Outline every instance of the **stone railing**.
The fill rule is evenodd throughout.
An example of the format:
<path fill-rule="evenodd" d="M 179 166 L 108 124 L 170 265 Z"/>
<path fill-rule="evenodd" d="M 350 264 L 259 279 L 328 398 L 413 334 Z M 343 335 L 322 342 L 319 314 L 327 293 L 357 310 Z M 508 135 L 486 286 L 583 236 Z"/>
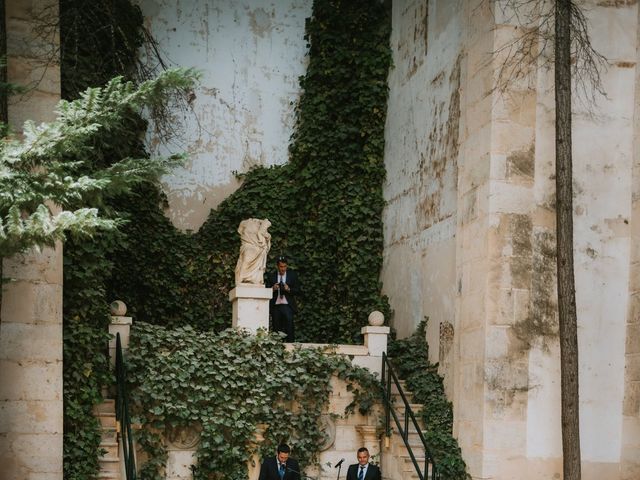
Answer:
<path fill-rule="evenodd" d="M 361 328 L 364 339 L 363 345 L 350 345 L 342 344 L 334 345 L 314 343 L 295 343 L 287 344 L 287 348 L 292 349 L 297 347 L 308 348 L 324 348 L 338 354 L 350 356 L 354 364 L 368 369 L 372 372 L 381 375 L 382 358 L 382 354 L 387 352 L 387 342 L 390 328 L 383 325 L 384 321 L 384 317 L 381 312 L 375 311 L 369 315 L 369 325 Z"/>
<path fill-rule="evenodd" d="M 356 412 L 348 416 L 344 415 L 345 408 L 352 402 L 353 394 L 347 390 L 345 382 L 334 377 L 331 383 L 332 392 L 330 396 L 328 410 L 322 419 L 328 440 L 320 447 L 319 460 L 320 468 L 307 469 L 307 474 L 316 479 L 333 479 L 337 471 L 331 467 L 343 458 L 347 459 L 344 466 L 356 462 L 356 450 L 362 446 L 367 447 L 375 460 L 379 461 L 380 445 L 380 433 L 377 420 L 382 411 L 375 411 L 371 414 L 364 416 Z M 293 343 L 285 345 L 288 349 L 301 348 L 323 348 L 330 352 L 349 356 L 354 364 L 366 368 L 380 376 L 382 364 L 382 355 L 387 351 L 387 341 L 390 329 L 384 325 L 384 315 L 376 311 L 369 314 L 368 325 L 361 329 L 364 339 L 364 345 L 337 345 L 306 343 Z M 268 296 L 254 287 L 240 288 L 233 289 L 230 295 L 233 304 L 233 326 L 255 332 L 260 328 L 268 328 L 268 301 L 271 296 L 270 290 Z M 199 439 L 196 430 L 187 428 L 176 431 L 166 432 L 165 438 L 168 454 L 166 473 L 166 480 L 184 480 L 192 478 L 191 466 L 194 462 Z M 109 331 L 114 335 L 119 332 L 124 352 L 129 346 L 129 331 L 133 320 L 126 316 L 126 305 L 120 301 L 116 301 L 111 304 L 111 323 Z M 259 459 L 255 457 L 249 466 L 249 480 L 258 479 L 259 469 Z M 109 346 L 112 362 L 115 362 L 115 337 Z M 259 430 L 255 436 L 258 443 L 261 439 L 261 434 Z"/>

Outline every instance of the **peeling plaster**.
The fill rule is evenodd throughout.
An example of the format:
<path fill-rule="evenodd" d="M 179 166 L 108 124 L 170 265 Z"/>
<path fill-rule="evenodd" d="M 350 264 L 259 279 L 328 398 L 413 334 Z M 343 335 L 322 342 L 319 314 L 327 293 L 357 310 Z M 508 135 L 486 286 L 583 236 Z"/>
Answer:
<path fill-rule="evenodd" d="M 273 3 L 262 0 L 223 0 L 212 5 L 204 0 L 174 2 L 170 0 L 138 0 L 147 25 L 158 42 L 161 52 L 170 66 L 195 67 L 203 72 L 203 79 L 191 99 L 191 111 L 174 111 L 173 124 L 183 128 L 178 133 L 183 142 L 163 146 L 155 135 L 147 139 L 152 154 L 159 155 L 182 151 L 188 153 L 189 163 L 165 176 L 162 182 L 170 204 L 169 218 L 177 228 L 197 231 L 211 210 L 238 187 L 234 172 L 243 173 L 256 166 L 278 165 L 288 162 L 288 147 L 295 120 L 295 104 L 300 95 L 299 78 L 306 70 L 307 43 L 304 37 L 305 19 L 311 15 L 312 0 L 288 0 Z"/>
<path fill-rule="evenodd" d="M 522 342 L 523 347 L 527 349 L 534 344 L 546 349 L 550 340 L 557 338 L 558 332 L 556 289 L 556 255 L 555 234 L 545 229 L 536 228 L 533 232 L 532 253 L 531 298 L 528 315 L 521 321 L 516 323 L 513 328 L 516 338 Z"/>
<path fill-rule="evenodd" d="M 511 181 L 518 180 L 532 182 L 534 178 L 535 170 L 535 148 L 533 144 L 528 150 L 512 152 L 507 158 L 506 169 L 506 178 Z"/>
<path fill-rule="evenodd" d="M 425 229 L 451 216 L 455 210 L 447 193 L 457 189 L 457 171 L 460 112 L 460 79 L 461 57 L 458 58 L 448 78 L 448 84 L 450 91 L 450 96 L 446 112 L 445 103 L 441 102 L 435 106 L 432 129 L 429 134 L 427 145 L 427 151 L 420 153 L 419 172 L 419 202 L 416 206 L 416 216 L 419 228 Z M 444 76 L 444 72 L 440 72 L 436 78 Z"/>

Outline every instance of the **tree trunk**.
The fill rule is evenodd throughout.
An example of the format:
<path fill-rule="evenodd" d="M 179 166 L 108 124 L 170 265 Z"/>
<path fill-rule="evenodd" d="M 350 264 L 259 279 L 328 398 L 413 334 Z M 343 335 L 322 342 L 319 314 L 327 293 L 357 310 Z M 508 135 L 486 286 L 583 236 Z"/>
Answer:
<path fill-rule="evenodd" d="M 571 100 L 571 38 L 570 33 L 572 0 L 557 0 L 555 7 L 555 57 L 556 151 L 556 189 L 557 269 L 561 375 L 561 411 L 563 458 L 563 480 L 580 480 L 581 476 L 579 421 L 578 347 L 577 340 L 577 321 L 573 256 L 572 175 Z"/>

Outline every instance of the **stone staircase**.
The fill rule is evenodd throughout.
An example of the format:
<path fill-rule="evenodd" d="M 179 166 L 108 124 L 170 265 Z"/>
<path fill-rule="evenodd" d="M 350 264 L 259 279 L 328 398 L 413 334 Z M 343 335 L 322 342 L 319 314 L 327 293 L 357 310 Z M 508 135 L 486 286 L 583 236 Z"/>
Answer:
<path fill-rule="evenodd" d="M 107 480 L 122 480 L 118 438 L 119 434 L 117 427 L 115 408 L 115 399 L 108 399 L 94 408 L 94 414 L 99 420 L 102 427 L 102 439 L 99 447 L 106 452 L 100 459 L 100 471 L 97 478 Z"/>
<path fill-rule="evenodd" d="M 390 439 L 389 446 L 384 448 L 383 471 L 385 479 L 397 479 L 418 480 L 419 477 L 411 460 L 411 458 L 402 438 L 398 431 L 392 417 L 391 422 L 391 426 L 393 433 Z M 425 459 L 423 447 L 417 432 L 410 421 L 409 424 L 409 444 L 412 448 L 416 460 L 421 468 L 423 468 Z M 391 392 L 396 412 L 400 421 L 404 422 L 404 404 L 396 387 L 392 385 Z M 416 417 L 421 429 L 425 429 L 418 415 L 423 406 L 422 404 L 410 403 L 410 407 Z M 404 381 L 399 382 L 407 400 L 411 401 L 412 397 L 412 392 L 408 390 Z"/>

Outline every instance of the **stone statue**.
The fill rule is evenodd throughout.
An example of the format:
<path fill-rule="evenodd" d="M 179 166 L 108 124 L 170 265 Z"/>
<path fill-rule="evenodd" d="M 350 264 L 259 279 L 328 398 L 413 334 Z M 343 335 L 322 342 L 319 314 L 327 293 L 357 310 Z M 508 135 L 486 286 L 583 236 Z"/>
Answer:
<path fill-rule="evenodd" d="M 268 219 L 260 219 L 250 218 L 241 222 L 238 229 L 241 240 L 240 252 L 237 264 L 235 270 L 235 277 L 236 285 L 243 283 L 245 284 L 264 285 L 264 274 L 266 266 L 267 257 L 271 244 L 271 236 L 267 230 L 271 225 Z"/>

